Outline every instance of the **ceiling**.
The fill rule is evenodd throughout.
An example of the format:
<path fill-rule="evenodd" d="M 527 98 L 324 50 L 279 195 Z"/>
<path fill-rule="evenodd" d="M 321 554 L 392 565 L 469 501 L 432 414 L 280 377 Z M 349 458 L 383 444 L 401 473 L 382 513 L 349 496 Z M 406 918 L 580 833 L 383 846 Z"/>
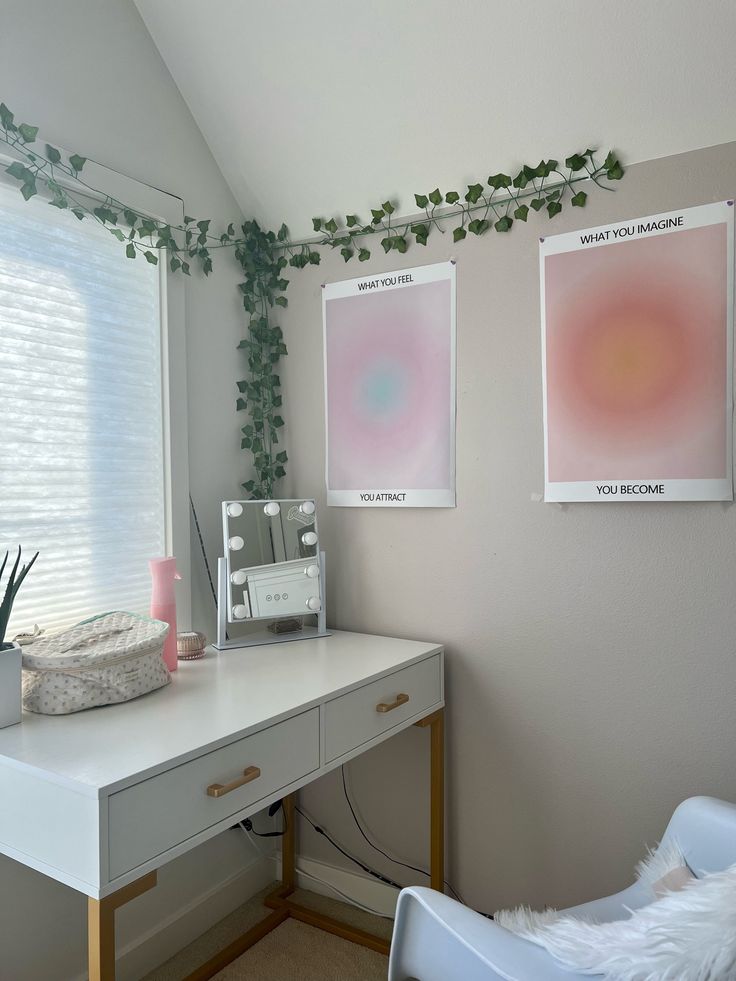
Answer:
<path fill-rule="evenodd" d="M 729 0 L 616 0 L 533 0 L 524 4 L 504 0 L 210 0 L 135 0 L 143 19 L 245 214 L 254 214 L 274 225 L 285 220 L 295 234 L 311 231 L 311 216 L 354 212 L 367 218 L 369 208 L 390 197 L 410 212 L 414 191 L 427 192 L 438 185 L 445 190 L 551 156 L 560 158 L 586 146 L 615 147 L 627 163 L 734 140 L 736 4 Z"/>

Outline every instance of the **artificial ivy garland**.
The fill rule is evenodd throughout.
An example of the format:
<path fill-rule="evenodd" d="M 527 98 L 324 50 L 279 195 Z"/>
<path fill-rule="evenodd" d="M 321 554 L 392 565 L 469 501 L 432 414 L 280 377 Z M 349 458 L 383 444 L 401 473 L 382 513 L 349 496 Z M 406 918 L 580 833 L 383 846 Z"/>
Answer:
<path fill-rule="evenodd" d="M 183 226 L 164 224 L 89 185 L 81 175 L 87 159 L 75 153 L 65 159 L 58 149 L 48 144 L 36 149 L 38 127 L 17 122 L 5 103 L 0 103 L 0 138 L 17 158 L 5 171 L 19 183 L 21 193 L 27 201 L 42 187 L 50 193 L 52 206 L 70 210 L 80 220 L 93 218 L 125 246 L 126 255 L 133 260 L 140 255 L 154 266 L 165 251 L 171 271 L 191 275 L 190 260 L 196 260 L 206 276 L 213 268 L 212 254 L 216 249 L 231 248 L 244 273 L 244 280 L 239 286 L 248 320 L 247 336 L 237 346 L 246 354 L 249 377 L 238 382 L 237 410 L 249 412 L 250 421 L 242 427 L 241 447 L 251 453 L 255 476 L 241 485 L 254 498 L 272 498 L 276 481 L 286 476 L 287 452 L 276 450 L 282 426 L 280 380 L 274 369 L 287 351 L 281 328 L 273 321 L 274 307 L 287 307 L 285 268 L 320 264 L 320 248 L 339 249 L 344 260 L 368 261 L 372 253 L 365 243 L 370 236 L 379 235 L 384 252 L 407 253 L 411 240 L 425 246 L 432 231 L 453 222 L 453 242 L 490 231 L 509 232 L 516 220 L 526 222 L 530 211 L 546 211 L 550 220 L 560 213 L 567 200 L 574 207 L 584 207 L 588 193 L 574 185 L 588 180 L 609 191 L 602 180 L 617 181 L 625 172 L 613 150 L 597 165 L 593 149 L 568 156 L 563 170 L 556 159 L 543 160 L 535 167 L 524 165 L 514 177 L 501 173 L 490 176 L 485 183 L 469 184 L 465 193 L 435 190 L 414 196 L 420 218 L 395 217 L 396 207 L 389 199 L 372 211 L 371 221 L 366 225 L 353 213 L 342 219 L 313 218 L 314 238 L 292 241 L 285 224 L 276 232 L 262 229 L 255 220 L 244 221 L 238 234 L 232 222 L 219 236 L 210 232 L 211 220 L 185 217 Z"/>

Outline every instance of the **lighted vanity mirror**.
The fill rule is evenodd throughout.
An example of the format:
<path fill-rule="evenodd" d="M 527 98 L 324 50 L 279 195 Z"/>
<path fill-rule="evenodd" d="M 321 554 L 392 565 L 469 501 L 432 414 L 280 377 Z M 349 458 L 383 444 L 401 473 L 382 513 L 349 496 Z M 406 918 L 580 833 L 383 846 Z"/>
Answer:
<path fill-rule="evenodd" d="M 218 647 L 244 646 L 325 634 L 323 572 L 319 544 L 315 503 L 311 498 L 310 499 L 227 501 L 222 503 L 224 558 L 221 562 L 218 604 Z M 262 639 L 252 639 L 256 634 Z"/>

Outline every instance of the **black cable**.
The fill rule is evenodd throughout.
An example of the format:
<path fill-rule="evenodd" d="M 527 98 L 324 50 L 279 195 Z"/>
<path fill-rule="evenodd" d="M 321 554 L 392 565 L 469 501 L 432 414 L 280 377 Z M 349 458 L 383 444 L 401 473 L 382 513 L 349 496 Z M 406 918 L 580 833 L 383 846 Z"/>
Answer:
<path fill-rule="evenodd" d="M 255 830 L 252 819 L 247 818 L 239 823 L 246 831 L 253 834 L 258 837 L 267 838 L 278 837 L 282 837 L 286 834 L 288 827 L 286 812 L 283 808 L 283 800 L 278 800 L 271 805 L 268 810 L 269 817 L 274 817 L 278 810 L 282 810 L 283 814 L 283 825 L 281 830 L 262 833 Z"/>
<path fill-rule="evenodd" d="M 374 870 L 369 867 L 349 853 L 341 846 L 322 828 L 317 825 L 298 807 L 294 809 L 308 822 L 315 832 L 326 838 L 337 851 L 360 868 L 366 873 L 381 881 L 398 889 L 404 888 L 401 884 Z"/>
<path fill-rule="evenodd" d="M 191 494 L 189 496 L 190 505 L 197 533 L 204 562 L 215 607 L 217 610 L 217 597 L 207 557 L 197 514 Z"/>
<path fill-rule="evenodd" d="M 430 873 L 426 870 L 396 859 L 390 855 L 371 840 L 362 826 L 359 820 L 349 795 L 346 781 L 345 768 L 344 763 L 341 767 L 341 772 L 343 789 L 346 800 L 354 821 L 363 838 L 373 849 L 393 863 L 399 865 L 423 875 L 430 877 Z M 466 906 L 464 901 L 460 895 L 446 879 L 444 883 L 457 900 Z"/>

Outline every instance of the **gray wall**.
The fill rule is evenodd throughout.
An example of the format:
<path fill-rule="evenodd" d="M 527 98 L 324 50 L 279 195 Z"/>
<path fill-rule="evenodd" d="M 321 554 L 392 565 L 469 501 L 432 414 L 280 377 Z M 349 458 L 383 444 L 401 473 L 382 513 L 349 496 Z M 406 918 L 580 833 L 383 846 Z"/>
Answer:
<path fill-rule="evenodd" d="M 282 370 L 290 457 L 289 491 L 319 497 L 321 535 L 328 554 L 330 618 L 335 627 L 442 642 L 447 646 L 449 878 L 469 902 L 486 909 L 513 903 L 565 905 L 626 885 L 645 842 L 655 842 L 676 802 L 694 793 L 736 798 L 735 740 L 736 614 L 734 603 L 736 508 L 719 504 L 580 504 L 563 507 L 532 502 L 531 494 L 544 489 L 537 236 L 733 197 L 736 192 L 736 143 L 636 165 L 611 194 L 594 188 L 584 211 L 572 209 L 548 225 L 546 217 L 452 247 L 450 236 L 433 235 L 427 248 L 412 247 L 406 256 L 385 258 L 377 242 L 370 263 L 346 266 L 336 253 L 320 267 L 293 273 L 284 325 L 289 352 Z M 457 510 L 327 509 L 324 502 L 324 443 L 320 283 L 445 259 L 457 255 L 458 307 Z M 426 856 L 426 733 L 413 729 L 349 766 L 356 798 L 378 840 L 415 864 Z M 371 853 L 353 830 L 334 774 L 303 794 L 304 806 L 344 842 L 366 857 Z M 302 852 L 336 862 L 340 857 L 303 828 Z M 375 865 L 398 874 L 402 871 L 373 856 Z"/>

